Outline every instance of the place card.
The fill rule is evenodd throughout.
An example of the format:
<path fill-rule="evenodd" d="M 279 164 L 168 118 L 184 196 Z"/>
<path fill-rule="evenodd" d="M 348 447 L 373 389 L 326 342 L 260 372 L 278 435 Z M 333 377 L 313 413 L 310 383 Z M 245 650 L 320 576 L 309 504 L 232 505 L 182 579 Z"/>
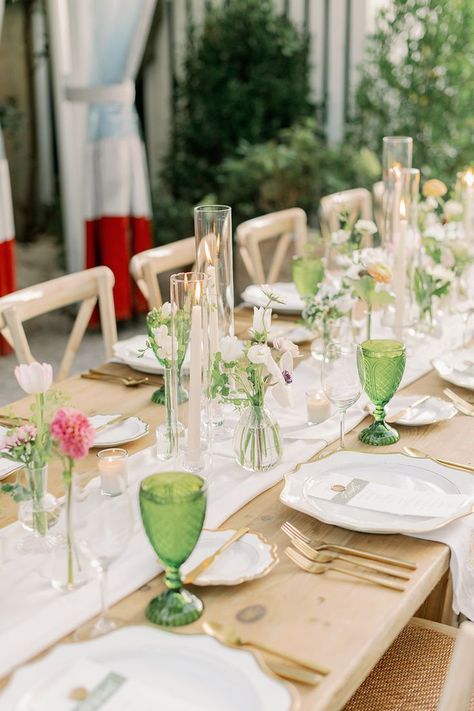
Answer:
<path fill-rule="evenodd" d="M 36 690 L 28 708 L 32 711 L 131 711 L 148 711 L 156 707 L 156 691 L 124 676 L 100 664 L 87 659 L 81 659 L 70 668 L 63 671 L 57 679 L 48 681 L 41 689 Z"/>
<path fill-rule="evenodd" d="M 339 504 L 379 512 L 405 516 L 448 518 L 464 511 L 469 512 L 474 504 L 474 496 L 440 493 L 401 488 L 369 482 L 362 477 L 339 474 L 332 474 L 321 479 L 313 479 L 309 484 L 306 491 L 309 496 Z"/>

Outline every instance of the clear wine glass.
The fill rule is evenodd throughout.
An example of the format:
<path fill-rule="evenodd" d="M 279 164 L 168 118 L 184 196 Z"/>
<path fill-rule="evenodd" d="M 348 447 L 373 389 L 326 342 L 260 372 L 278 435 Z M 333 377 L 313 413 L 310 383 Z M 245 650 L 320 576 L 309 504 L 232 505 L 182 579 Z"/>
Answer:
<path fill-rule="evenodd" d="M 95 476 L 91 479 L 90 475 L 76 475 L 74 485 L 73 517 L 77 544 L 81 553 L 96 572 L 100 587 L 101 611 L 99 618 L 95 621 L 90 622 L 76 630 L 74 638 L 80 640 L 92 639 L 108 633 L 125 624 L 121 619 L 110 617 L 108 612 L 107 591 L 108 568 L 123 552 L 130 538 L 133 527 L 133 513 L 131 500 L 123 478 L 117 477 L 117 484 L 114 488 L 115 494 L 111 495 L 101 489 L 100 477 Z"/>
<path fill-rule="evenodd" d="M 322 366 L 322 387 L 329 400 L 335 404 L 340 414 L 340 448 L 344 450 L 345 420 L 346 410 L 359 399 L 363 386 L 357 364 L 357 353 L 360 346 L 350 343 L 330 343 L 325 351 Z"/>

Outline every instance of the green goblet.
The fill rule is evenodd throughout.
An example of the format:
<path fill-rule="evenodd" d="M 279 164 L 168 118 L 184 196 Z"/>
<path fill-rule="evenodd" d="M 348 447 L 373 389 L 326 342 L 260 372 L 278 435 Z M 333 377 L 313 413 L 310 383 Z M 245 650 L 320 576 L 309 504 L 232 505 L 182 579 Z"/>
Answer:
<path fill-rule="evenodd" d="M 362 382 L 365 382 L 364 389 L 375 406 L 373 423 L 359 434 L 359 439 L 366 444 L 380 446 L 396 443 L 400 437 L 398 431 L 385 422 L 385 407 L 395 393 L 401 381 L 404 372 L 406 360 L 405 347 L 401 342 L 393 340 L 367 340 L 361 344 L 358 354 L 358 367 Z"/>
<path fill-rule="evenodd" d="M 152 475 L 141 481 L 139 498 L 142 521 L 149 540 L 158 557 L 165 567 L 165 583 L 168 589 L 150 601 L 146 613 L 147 618 L 153 623 L 164 626 L 178 626 L 188 624 L 199 618 L 203 609 L 203 604 L 199 598 L 182 587 L 179 569 L 191 554 L 200 536 L 205 516 L 207 495 L 205 480 L 200 476 L 185 472 L 171 471 Z"/>
<path fill-rule="evenodd" d="M 318 287 L 324 277 L 324 264 L 320 258 L 309 256 L 294 256 L 292 262 L 292 275 L 293 281 L 300 296 L 302 297 L 316 295 Z"/>

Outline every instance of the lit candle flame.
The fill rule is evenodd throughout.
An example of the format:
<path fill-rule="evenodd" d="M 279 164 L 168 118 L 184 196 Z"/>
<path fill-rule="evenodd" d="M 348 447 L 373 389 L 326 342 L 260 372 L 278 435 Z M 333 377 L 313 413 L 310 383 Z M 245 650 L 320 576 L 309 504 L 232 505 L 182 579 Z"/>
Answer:
<path fill-rule="evenodd" d="M 406 215 L 407 215 L 406 211 L 406 207 L 404 199 L 403 198 L 400 202 L 400 218 L 402 219 L 406 219 Z"/>
<path fill-rule="evenodd" d="M 473 187 L 474 183 L 474 172 L 471 166 L 465 172 L 463 177 L 463 181 L 465 185 L 469 188 Z"/>
<path fill-rule="evenodd" d="M 396 178 L 400 177 L 401 175 L 401 164 L 398 162 L 393 162 L 391 168 L 392 169 L 394 173 Z"/>

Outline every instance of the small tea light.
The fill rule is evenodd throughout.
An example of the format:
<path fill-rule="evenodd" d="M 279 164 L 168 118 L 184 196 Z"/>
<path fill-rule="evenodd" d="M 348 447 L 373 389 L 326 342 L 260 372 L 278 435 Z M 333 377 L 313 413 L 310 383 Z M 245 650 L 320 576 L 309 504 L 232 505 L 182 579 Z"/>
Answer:
<path fill-rule="evenodd" d="M 307 415 L 308 424 L 312 425 L 321 423 L 331 416 L 331 404 L 322 390 L 310 390 L 305 393 L 306 397 Z"/>
<path fill-rule="evenodd" d="M 126 450 L 117 448 L 110 448 L 99 451 L 97 455 L 98 459 L 98 467 L 101 479 L 101 489 L 103 493 L 111 496 L 115 496 L 123 493 L 127 487 L 127 467 L 128 453 Z"/>

